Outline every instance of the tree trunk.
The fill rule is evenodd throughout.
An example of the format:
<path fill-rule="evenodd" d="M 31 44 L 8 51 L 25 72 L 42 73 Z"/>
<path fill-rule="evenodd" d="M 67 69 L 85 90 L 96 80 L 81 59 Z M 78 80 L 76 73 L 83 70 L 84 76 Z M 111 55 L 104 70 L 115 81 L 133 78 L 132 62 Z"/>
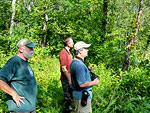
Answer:
<path fill-rule="evenodd" d="M 48 20 L 48 16 L 49 15 L 45 14 L 45 19 L 43 27 L 44 35 L 44 37 L 42 39 L 41 44 L 44 48 L 46 45 L 47 39 L 46 34 L 47 36 L 46 29 L 46 28 Z"/>
<path fill-rule="evenodd" d="M 107 22 L 107 16 L 108 4 L 108 0 L 104 0 L 103 5 L 103 16 L 102 25 L 102 29 L 103 33 L 102 38 L 105 39 L 105 35 Z"/>
<path fill-rule="evenodd" d="M 137 35 L 140 27 L 140 18 L 142 14 L 143 8 L 144 10 L 143 5 L 143 0 L 139 0 L 139 10 L 137 18 L 137 22 L 136 26 L 135 37 Z"/>
<path fill-rule="evenodd" d="M 134 35 L 134 37 L 131 37 L 127 44 L 127 45 L 126 49 L 127 47 L 126 51 L 127 55 L 125 55 L 125 62 L 124 62 L 122 70 L 123 70 L 123 71 L 128 69 L 130 62 L 130 58 L 129 57 L 131 49 L 131 46 L 135 40 L 139 30 L 140 26 L 140 18 L 142 14 L 143 8 L 143 0 L 139 0 L 139 11 L 137 17 L 135 30 Z"/>
<path fill-rule="evenodd" d="M 13 31 L 14 23 L 15 11 L 16 11 L 15 7 L 16 3 L 16 0 L 13 0 L 12 3 L 12 15 L 11 20 L 10 31 L 10 35 L 12 35 Z"/>
<path fill-rule="evenodd" d="M 150 35 L 149 35 L 147 40 L 146 49 L 147 51 L 150 41 Z"/>
<path fill-rule="evenodd" d="M 59 11 L 63 11 L 64 9 L 62 4 L 62 0 L 60 0 L 59 9 Z"/>
<path fill-rule="evenodd" d="M 31 0 L 31 2 L 28 8 L 28 12 L 31 12 L 33 4 L 33 1 L 35 0 Z"/>

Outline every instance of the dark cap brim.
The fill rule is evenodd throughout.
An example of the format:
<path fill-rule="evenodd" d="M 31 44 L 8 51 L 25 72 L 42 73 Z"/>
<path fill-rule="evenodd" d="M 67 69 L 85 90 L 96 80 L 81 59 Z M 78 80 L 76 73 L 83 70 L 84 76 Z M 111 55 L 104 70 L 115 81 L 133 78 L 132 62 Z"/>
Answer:
<path fill-rule="evenodd" d="M 37 46 L 37 44 L 35 43 L 29 43 L 31 44 L 27 44 L 26 46 L 31 48 Z"/>

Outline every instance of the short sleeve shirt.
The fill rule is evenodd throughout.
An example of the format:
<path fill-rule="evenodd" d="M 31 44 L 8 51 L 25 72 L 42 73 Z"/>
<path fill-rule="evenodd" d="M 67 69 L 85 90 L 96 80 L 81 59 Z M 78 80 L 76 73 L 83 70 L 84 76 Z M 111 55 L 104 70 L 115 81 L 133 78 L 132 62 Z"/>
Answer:
<path fill-rule="evenodd" d="M 18 95 L 21 96 L 25 97 L 25 101 L 23 98 L 24 104 L 21 103 L 21 107 L 17 107 L 16 103 L 15 103 L 10 95 L 8 95 L 8 99 L 7 102 L 9 111 L 27 112 L 30 112 L 34 110 L 35 108 L 37 92 L 37 85 L 35 77 L 31 67 L 30 66 L 28 62 L 23 60 L 23 59 L 18 56 L 15 56 L 8 60 L 8 61 L 5 65 L 0 71 L 0 80 L 2 80 L 8 84 L 14 90 L 15 90 Z"/>
<path fill-rule="evenodd" d="M 71 62 L 73 59 L 73 58 L 72 54 L 65 49 L 63 48 L 61 52 L 60 53 L 59 57 L 60 65 L 62 66 L 66 66 L 68 72 L 71 77 L 70 69 L 70 66 Z M 61 67 L 60 66 L 61 76 L 61 81 L 67 80 L 67 79 L 64 74 Z"/>
<path fill-rule="evenodd" d="M 88 91 L 90 95 L 89 98 L 92 98 L 92 93 L 91 91 L 92 87 L 86 88 L 82 88 L 81 90 L 77 90 L 75 82 L 75 79 L 76 78 L 78 85 L 85 83 L 87 81 L 91 81 L 90 74 L 90 73 L 87 67 L 82 61 L 78 60 L 73 60 L 70 66 L 71 73 L 71 77 L 73 90 L 73 97 L 76 99 L 81 99 L 83 90 L 84 90 Z M 73 77 L 75 76 L 75 78 Z"/>

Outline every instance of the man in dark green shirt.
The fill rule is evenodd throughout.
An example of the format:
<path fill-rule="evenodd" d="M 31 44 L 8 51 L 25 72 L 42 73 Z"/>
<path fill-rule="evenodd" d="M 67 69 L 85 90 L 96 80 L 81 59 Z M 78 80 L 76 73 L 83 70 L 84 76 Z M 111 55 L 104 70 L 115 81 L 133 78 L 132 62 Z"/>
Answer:
<path fill-rule="evenodd" d="M 8 105 L 8 109 L 10 112 L 11 113 L 35 113 L 35 108 L 37 92 L 37 85 L 34 73 L 28 62 L 28 58 L 29 60 L 33 55 L 33 47 L 37 45 L 37 44 L 31 42 L 30 40 L 26 39 L 21 39 L 17 44 L 18 50 L 18 54 L 15 56 L 9 59 L 7 63 L 5 65 L 0 71 L 0 89 L 7 93 L 8 95 L 7 103 Z"/>

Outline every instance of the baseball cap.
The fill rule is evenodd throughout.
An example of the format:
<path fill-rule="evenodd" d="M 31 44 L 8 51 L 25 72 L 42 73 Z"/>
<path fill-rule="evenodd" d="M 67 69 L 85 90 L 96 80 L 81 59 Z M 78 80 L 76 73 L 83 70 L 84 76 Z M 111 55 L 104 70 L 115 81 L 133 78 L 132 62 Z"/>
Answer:
<path fill-rule="evenodd" d="M 90 47 L 91 44 L 86 44 L 85 42 L 81 41 L 78 42 L 74 45 L 74 49 L 77 50 L 79 50 L 83 48 L 87 48 Z"/>
<path fill-rule="evenodd" d="M 32 42 L 28 39 L 23 39 L 19 41 L 16 46 L 19 48 L 25 46 L 32 48 L 33 47 L 37 45 L 37 44 Z"/>

